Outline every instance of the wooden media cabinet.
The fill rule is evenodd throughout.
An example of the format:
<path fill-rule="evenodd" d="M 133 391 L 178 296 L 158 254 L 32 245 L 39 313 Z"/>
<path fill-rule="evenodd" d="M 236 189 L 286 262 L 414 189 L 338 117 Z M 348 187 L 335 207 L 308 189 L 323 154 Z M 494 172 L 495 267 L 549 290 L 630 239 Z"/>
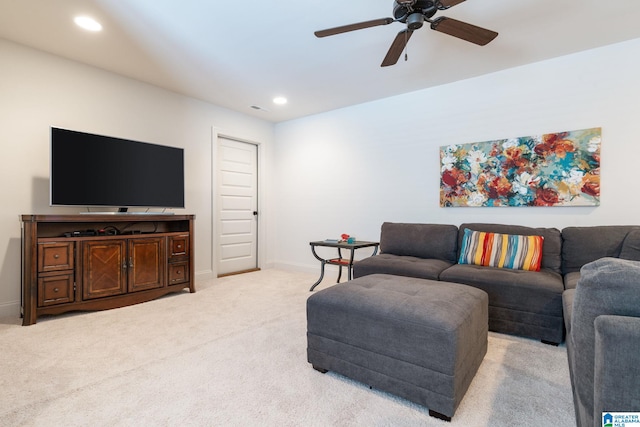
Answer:
<path fill-rule="evenodd" d="M 169 293 L 181 291 L 186 288 L 195 293 L 194 268 L 194 215 L 130 214 L 81 214 L 77 215 L 22 215 L 22 307 L 23 325 L 33 325 L 39 316 L 59 314 L 70 311 L 111 309 L 148 301 Z"/>

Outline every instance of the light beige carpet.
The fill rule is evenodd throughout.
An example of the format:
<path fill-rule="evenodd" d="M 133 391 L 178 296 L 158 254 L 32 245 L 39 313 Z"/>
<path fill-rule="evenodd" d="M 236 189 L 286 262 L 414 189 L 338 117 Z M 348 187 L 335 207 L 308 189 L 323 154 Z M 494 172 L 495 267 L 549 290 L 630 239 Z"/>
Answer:
<path fill-rule="evenodd" d="M 490 333 L 488 353 L 451 423 L 429 417 L 427 409 L 332 373 L 323 375 L 313 370 L 306 360 L 306 335 L 305 302 L 316 276 L 279 270 L 267 270 L 198 283 L 196 294 L 185 293 L 134 306 L 114 310 L 41 318 L 34 326 L 20 327 L 20 319 L 2 319 L 0 326 L 0 426 L 452 426 L 575 426 L 565 349 L 522 338 Z M 331 285 L 332 275 L 330 271 L 318 290 Z"/>

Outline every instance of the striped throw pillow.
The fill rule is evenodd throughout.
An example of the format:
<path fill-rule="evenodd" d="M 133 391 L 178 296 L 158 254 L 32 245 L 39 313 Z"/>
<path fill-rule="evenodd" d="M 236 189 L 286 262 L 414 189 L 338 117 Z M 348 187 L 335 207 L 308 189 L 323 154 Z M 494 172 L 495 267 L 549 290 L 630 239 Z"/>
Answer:
<path fill-rule="evenodd" d="M 476 231 L 465 228 L 458 264 L 468 264 L 533 271 L 539 271 L 541 266 L 543 242 L 544 238 L 540 236 L 513 235 Z"/>

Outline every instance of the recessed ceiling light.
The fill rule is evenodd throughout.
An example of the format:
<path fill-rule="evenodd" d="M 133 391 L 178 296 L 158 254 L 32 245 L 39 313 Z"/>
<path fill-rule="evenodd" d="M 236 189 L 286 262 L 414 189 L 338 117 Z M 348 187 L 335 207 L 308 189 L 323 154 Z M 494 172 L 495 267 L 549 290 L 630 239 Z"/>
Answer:
<path fill-rule="evenodd" d="M 96 32 L 102 30 L 102 25 L 98 22 L 92 18 L 87 16 L 78 16 L 74 18 L 74 21 L 77 25 L 86 30 Z"/>
<path fill-rule="evenodd" d="M 284 97 L 280 96 L 273 98 L 273 103 L 279 105 L 283 105 L 287 103 L 287 99 Z"/>

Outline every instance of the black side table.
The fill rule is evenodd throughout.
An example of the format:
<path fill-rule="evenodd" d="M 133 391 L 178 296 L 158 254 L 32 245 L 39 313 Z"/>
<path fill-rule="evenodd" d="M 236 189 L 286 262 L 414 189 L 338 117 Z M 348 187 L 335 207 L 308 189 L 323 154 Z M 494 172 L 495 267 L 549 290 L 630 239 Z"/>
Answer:
<path fill-rule="evenodd" d="M 339 266 L 339 272 L 336 284 L 340 282 L 342 271 L 342 267 L 347 267 L 348 271 L 348 279 L 352 280 L 352 270 L 354 259 L 354 253 L 356 249 L 368 247 L 374 247 L 372 256 L 376 255 L 379 247 L 379 242 L 361 241 L 357 241 L 353 243 L 330 241 L 314 241 L 310 243 L 312 253 L 315 258 L 321 262 L 321 274 L 319 279 L 314 283 L 310 289 L 311 292 L 323 279 L 326 264 L 335 265 Z M 327 259 L 320 257 L 316 252 L 315 247 L 326 247 L 337 248 L 339 257 Z M 350 251 L 349 258 L 343 258 L 342 253 L 342 249 L 347 249 Z"/>

